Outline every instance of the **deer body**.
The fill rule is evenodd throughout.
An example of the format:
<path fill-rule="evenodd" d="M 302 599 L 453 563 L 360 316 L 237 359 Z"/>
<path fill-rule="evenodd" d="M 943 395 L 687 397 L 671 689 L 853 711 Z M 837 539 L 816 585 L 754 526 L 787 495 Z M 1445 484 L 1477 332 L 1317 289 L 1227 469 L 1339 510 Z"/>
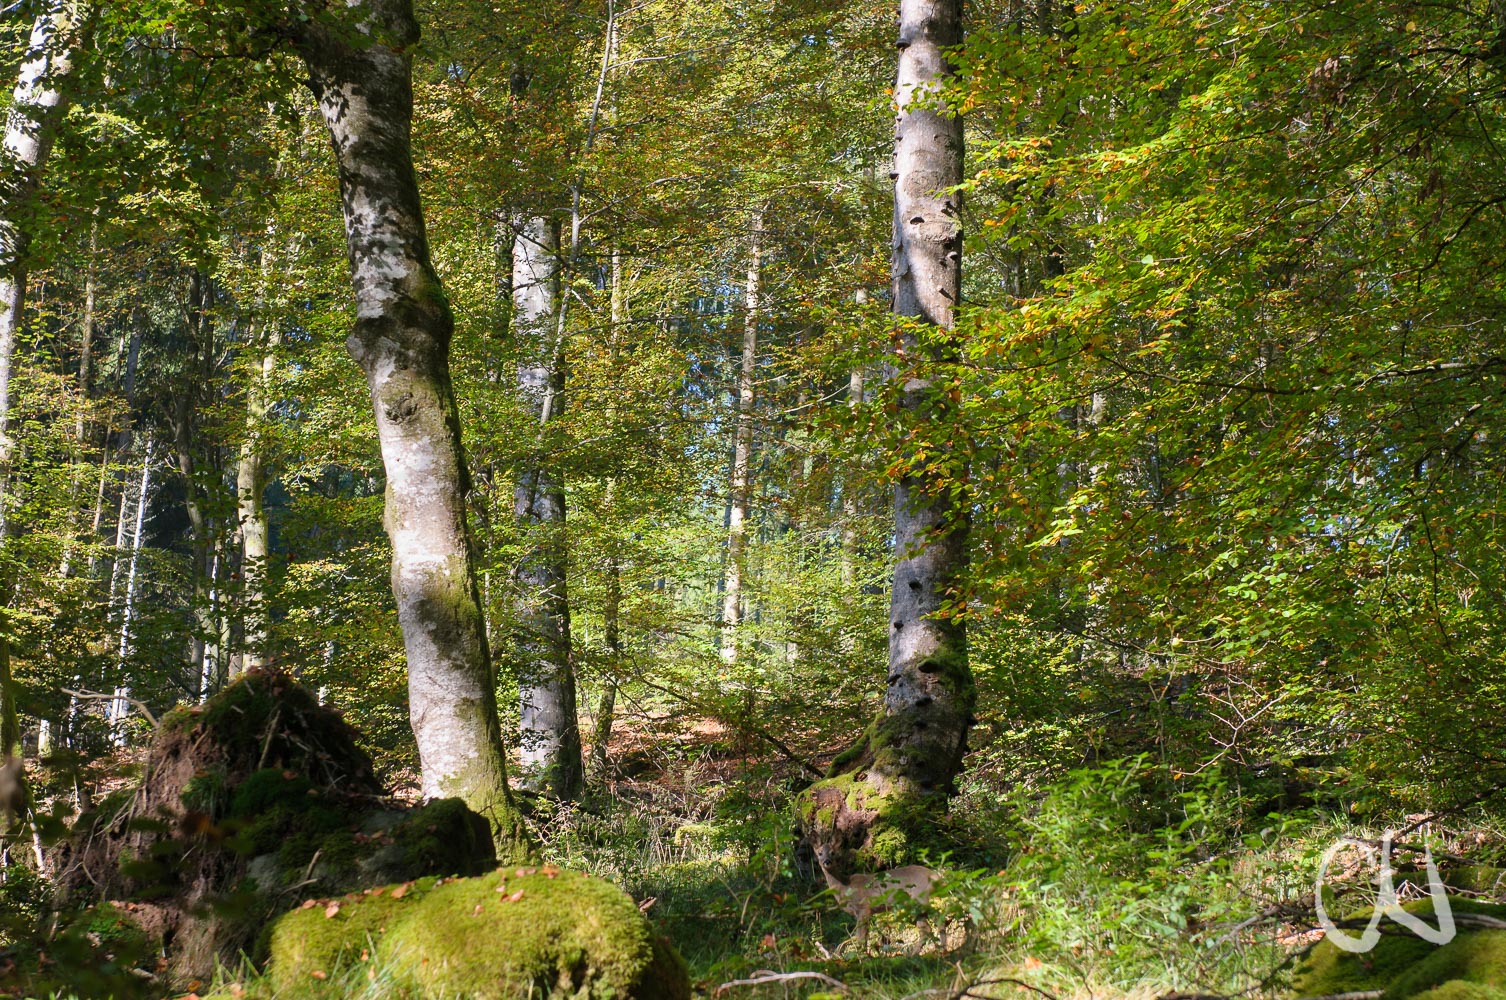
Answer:
<path fill-rule="evenodd" d="M 933 886 L 940 876 L 935 871 L 919 865 L 911 865 L 872 874 L 854 874 L 844 883 L 827 868 L 828 852 L 823 848 L 817 851 L 816 858 L 827 883 L 841 907 L 856 919 L 855 937 L 860 948 L 866 945 L 869 920 L 873 914 L 890 910 L 906 896 L 923 906 L 928 902 Z M 930 935 L 930 926 L 926 917 L 922 915 L 916 919 L 922 934 L 917 950 Z"/>

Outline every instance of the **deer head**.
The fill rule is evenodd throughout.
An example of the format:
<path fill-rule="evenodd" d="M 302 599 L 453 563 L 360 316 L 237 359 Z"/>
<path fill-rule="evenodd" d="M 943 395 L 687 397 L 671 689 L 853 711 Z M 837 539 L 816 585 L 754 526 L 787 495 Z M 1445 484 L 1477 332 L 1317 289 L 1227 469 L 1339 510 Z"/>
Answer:
<path fill-rule="evenodd" d="M 834 854 L 828 845 L 818 845 L 814 853 L 818 864 L 828 885 L 841 907 L 857 920 L 855 934 L 860 946 L 866 942 L 869 919 L 872 914 L 889 910 L 906 895 L 922 906 L 929 900 L 933 886 L 939 877 L 935 871 L 919 865 L 906 866 L 870 874 L 854 874 L 845 882 L 835 876 L 830 869 Z M 929 925 L 923 914 L 917 922 L 926 937 L 929 933 Z"/>

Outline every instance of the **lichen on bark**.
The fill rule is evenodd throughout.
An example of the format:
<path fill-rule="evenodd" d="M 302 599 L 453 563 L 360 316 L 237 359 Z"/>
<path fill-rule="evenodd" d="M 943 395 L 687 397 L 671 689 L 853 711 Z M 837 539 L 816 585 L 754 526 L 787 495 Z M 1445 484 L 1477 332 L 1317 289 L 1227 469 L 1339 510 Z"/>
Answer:
<path fill-rule="evenodd" d="M 393 547 L 392 584 L 408 660 L 410 719 L 419 750 L 423 791 L 428 798 L 459 797 L 493 823 L 499 856 L 516 859 L 530 854 L 507 784 L 493 674 L 473 564 L 473 543 L 464 503 L 470 484 L 449 368 L 453 316 L 431 260 L 410 145 L 413 102 L 410 53 L 420 34 L 410 0 L 362 0 L 299 23 L 295 37 L 336 158 L 357 318 L 346 346 L 367 377 L 387 479 L 386 527 Z"/>
<path fill-rule="evenodd" d="M 862 738 L 835 759 L 833 773 L 798 797 L 798 819 L 807 838 L 829 848 L 838 862 L 883 867 L 911 860 L 919 847 L 930 841 L 962 765 L 976 697 L 969 665 L 965 618 L 958 610 L 967 562 L 968 505 L 953 492 L 955 472 L 938 474 L 933 460 L 900 474 L 894 493 L 896 559 L 889 616 L 889 660 L 883 706 Z M 959 184 L 964 180 L 962 119 L 942 104 L 938 94 L 954 71 L 947 53 L 963 41 L 963 0 L 901 0 L 895 127 L 892 298 L 900 349 L 896 360 L 901 408 L 911 426 L 946 426 L 954 403 L 940 377 L 958 354 L 951 331 L 961 293 L 962 240 Z"/>

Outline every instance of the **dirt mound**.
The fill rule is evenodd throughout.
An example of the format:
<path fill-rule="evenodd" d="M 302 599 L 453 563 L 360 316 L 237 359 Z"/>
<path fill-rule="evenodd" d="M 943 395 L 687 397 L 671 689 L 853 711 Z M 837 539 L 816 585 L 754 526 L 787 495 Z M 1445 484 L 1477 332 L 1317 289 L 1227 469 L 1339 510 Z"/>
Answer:
<path fill-rule="evenodd" d="M 218 962 L 233 963 L 242 951 L 253 951 L 257 932 L 273 917 L 314 892 L 338 892 L 431 875 L 470 875 L 495 865 L 487 823 L 454 799 L 406 809 L 386 795 L 352 728 L 286 673 L 272 670 L 245 675 L 201 707 L 181 709 L 165 717 L 145 758 L 141 784 L 105 799 L 57 850 L 54 866 L 65 899 L 75 904 L 123 901 L 120 909 L 161 945 L 168 979 L 179 981 L 207 976 Z"/>

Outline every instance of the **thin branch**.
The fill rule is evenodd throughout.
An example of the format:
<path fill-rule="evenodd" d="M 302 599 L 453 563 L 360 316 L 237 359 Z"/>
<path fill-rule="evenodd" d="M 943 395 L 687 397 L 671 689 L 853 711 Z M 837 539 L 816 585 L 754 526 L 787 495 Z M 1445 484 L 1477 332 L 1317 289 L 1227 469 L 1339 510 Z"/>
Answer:
<path fill-rule="evenodd" d="M 841 990 L 848 990 L 847 985 L 823 973 L 811 971 L 803 971 L 779 973 L 760 969 L 752 978 L 729 981 L 718 986 L 712 995 L 720 996 L 726 991 L 734 987 L 745 986 L 755 986 L 806 979 L 815 979 Z"/>
<path fill-rule="evenodd" d="M 138 710 L 154 729 L 159 725 L 158 720 L 145 703 L 129 696 L 83 690 L 76 690 L 63 688 L 61 692 L 83 701 L 109 701 L 122 700 Z"/>

